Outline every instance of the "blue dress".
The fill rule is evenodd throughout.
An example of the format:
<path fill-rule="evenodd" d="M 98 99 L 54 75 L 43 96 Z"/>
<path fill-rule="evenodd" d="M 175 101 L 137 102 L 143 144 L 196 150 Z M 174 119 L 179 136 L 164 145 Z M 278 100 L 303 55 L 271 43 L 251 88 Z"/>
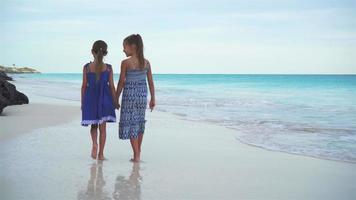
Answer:
<path fill-rule="evenodd" d="M 145 113 L 147 106 L 147 85 L 146 78 L 149 65 L 143 69 L 128 69 L 126 72 L 126 78 L 122 96 L 120 115 L 119 130 L 119 139 L 126 139 L 137 138 L 139 135 L 144 133 L 146 120 L 145 119 Z"/>
<path fill-rule="evenodd" d="M 104 122 L 116 122 L 115 107 L 113 103 L 111 91 L 109 85 L 109 77 L 112 70 L 112 66 L 110 64 L 106 64 L 106 70 L 100 73 L 100 80 L 96 80 L 96 72 L 90 72 L 89 66 L 90 62 L 84 65 L 87 79 L 87 87 L 83 96 L 82 113 L 82 118 L 81 125 L 86 126 L 94 124 L 100 124 Z"/>

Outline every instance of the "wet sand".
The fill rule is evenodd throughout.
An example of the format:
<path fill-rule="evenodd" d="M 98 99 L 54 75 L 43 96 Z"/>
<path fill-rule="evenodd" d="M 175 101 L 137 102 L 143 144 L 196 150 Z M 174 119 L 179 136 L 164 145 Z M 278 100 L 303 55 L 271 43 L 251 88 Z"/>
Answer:
<path fill-rule="evenodd" d="M 146 112 L 147 124 L 142 149 L 142 162 L 135 164 L 129 161 L 131 157 L 131 150 L 129 141 L 118 140 L 118 123 L 107 124 L 107 140 L 105 155 L 109 160 L 99 162 L 90 158 L 90 140 L 89 128 L 80 126 L 80 115 L 73 115 L 72 119 L 54 126 L 49 124 L 51 115 L 44 116 L 36 115 L 27 118 L 37 122 L 39 128 L 33 129 L 25 134 L 20 134 L 0 141 L 0 199 L 7 199 L 150 199 L 154 200 L 179 199 L 338 199 L 355 199 L 356 193 L 356 164 L 326 160 L 278 152 L 269 151 L 240 143 L 234 136 L 235 131 L 211 124 L 183 120 L 176 116 L 163 112 Z M 78 113 L 78 107 L 69 106 L 57 108 L 69 113 Z M 18 126 L 12 126 L 9 133 L 19 133 L 24 130 L 18 122 Z M 11 113 L 13 120 L 20 122 L 23 114 Z M 45 113 L 54 113 L 54 107 L 40 107 L 48 109 Z M 3 120 L 0 128 L 3 130 Z"/>

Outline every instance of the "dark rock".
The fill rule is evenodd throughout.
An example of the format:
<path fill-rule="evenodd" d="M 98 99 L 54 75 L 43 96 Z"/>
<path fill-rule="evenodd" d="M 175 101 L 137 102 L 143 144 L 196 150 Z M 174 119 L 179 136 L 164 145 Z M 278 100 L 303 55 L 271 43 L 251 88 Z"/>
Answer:
<path fill-rule="evenodd" d="M 13 80 L 11 76 L 10 78 L 5 72 L 1 71 L 0 72 L 0 79 L 3 79 L 11 81 Z"/>
<path fill-rule="evenodd" d="M 12 105 L 28 104 L 30 102 L 29 101 L 28 97 L 24 94 L 16 90 L 16 86 L 6 80 L 5 78 L 1 77 L 0 78 L 0 112 L 1 114 L 4 107 Z"/>
<path fill-rule="evenodd" d="M 1 95 L 0 96 L 0 115 L 2 112 L 4 107 L 5 108 L 7 105 L 8 107 L 9 102 L 6 98 Z"/>

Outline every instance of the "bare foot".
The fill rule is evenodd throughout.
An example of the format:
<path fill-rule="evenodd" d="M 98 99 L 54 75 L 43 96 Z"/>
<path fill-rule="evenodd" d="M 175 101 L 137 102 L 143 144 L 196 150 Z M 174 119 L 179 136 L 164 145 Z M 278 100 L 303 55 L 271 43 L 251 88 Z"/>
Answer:
<path fill-rule="evenodd" d="M 98 160 L 107 160 L 105 156 L 104 158 L 104 155 L 100 155 L 99 153 L 98 158 Z"/>
<path fill-rule="evenodd" d="M 95 159 L 97 158 L 97 145 L 93 145 L 92 147 L 92 151 L 91 156 L 94 160 Z"/>
<path fill-rule="evenodd" d="M 140 159 L 136 158 L 135 160 L 135 158 L 131 158 L 130 161 L 133 162 L 140 162 Z"/>

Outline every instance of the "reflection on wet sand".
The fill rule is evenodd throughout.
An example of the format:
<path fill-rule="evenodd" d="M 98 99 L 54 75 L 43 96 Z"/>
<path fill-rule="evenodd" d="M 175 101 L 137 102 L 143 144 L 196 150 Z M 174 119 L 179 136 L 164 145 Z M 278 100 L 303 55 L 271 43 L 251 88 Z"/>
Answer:
<path fill-rule="evenodd" d="M 142 181 L 142 177 L 141 177 L 139 172 L 140 168 L 139 163 L 133 163 L 131 172 L 130 177 L 126 178 L 122 175 L 117 175 L 114 186 L 114 190 L 111 197 L 110 193 L 106 191 L 104 187 L 106 182 L 105 182 L 103 174 L 103 161 L 96 161 L 91 164 L 90 170 L 90 177 L 88 181 L 86 189 L 78 192 L 77 200 L 82 200 L 107 199 L 133 200 L 137 200 L 141 199 L 141 194 L 140 185 Z"/>
<path fill-rule="evenodd" d="M 126 200 L 137 200 L 141 199 L 141 192 L 140 185 L 142 181 L 142 177 L 141 177 L 139 172 L 140 168 L 139 163 L 135 162 L 134 161 L 132 169 L 131 174 L 127 180 L 124 176 L 120 175 L 117 176 L 115 186 L 115 190 L 113 194 L 113 198 L 115 199 Z"/>
<path fill-rule="evenodd" d="M 85 191 L 80 191 L 78 194 L 78 199 L 82 200 L 99 199 L 109 199 L 111 198 L 107 195 L 109 194 L 103 190 L 105 183 L 105 181 L 103 177 L 103 162 L 101 161 L 96 161 L 98 162 L 93 162 L 91 167 L 90 170 L 90 178 L 88 182 L 87 187 Z"/>

